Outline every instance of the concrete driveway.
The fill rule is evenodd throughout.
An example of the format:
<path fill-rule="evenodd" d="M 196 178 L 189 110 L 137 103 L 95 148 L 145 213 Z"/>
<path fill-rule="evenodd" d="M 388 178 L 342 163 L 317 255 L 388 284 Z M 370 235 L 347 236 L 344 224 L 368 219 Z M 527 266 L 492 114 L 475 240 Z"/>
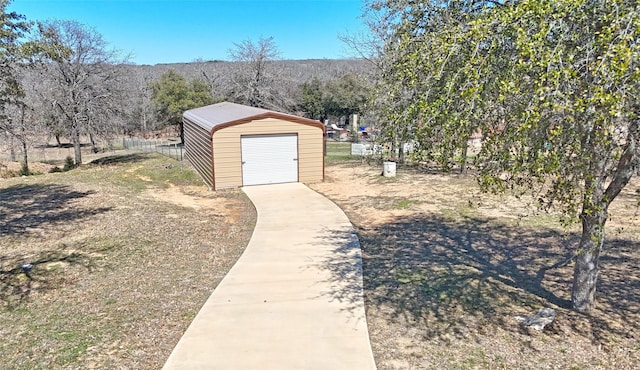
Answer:
<path fill-rule="evenodd" d="M 332 202 L 299 183 L 247 187 L 243 188 L 257 209 L 257 224 L 251 239 L 244 253 L 208 299 L 167 360 L 164 369 L 376 369 L 369 341 L 363 301 L 361 256 L 359 243 L 351 224 L 343 212 Z"/>

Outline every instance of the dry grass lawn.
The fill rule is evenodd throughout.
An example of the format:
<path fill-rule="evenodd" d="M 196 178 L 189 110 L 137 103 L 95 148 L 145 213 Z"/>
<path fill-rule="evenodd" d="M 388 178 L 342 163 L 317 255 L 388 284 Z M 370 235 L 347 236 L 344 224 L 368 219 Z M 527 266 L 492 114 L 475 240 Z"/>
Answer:
<path fill-rule="evenodd" d="M 327 167 L 325 182 L 311 186 L 336 202 L 347 214 L 356 228 L 362 244 L 366 309 L 371 340 L 378 368 L 386 369 L 636 369 L 640 363 L 640 223 L 638 219 L 638 181 L 628 187 L 612 205 L 605 252 L 601 259 L 601 272 L 598 288 L 598 307 L 591 315 L 580 315 L 568 309 L 573 265 L 568 261 L 579 240 L 578 228 L 567 230 L 559 227 L 555 215 L 534 213 L 525 200 L 479 194 L 472 178 L 454 175 L 428 174 L 399 169 L 397 178 L 380 177 L 382 166 L 371 167 L 358 161 L 337 163 Z M 514 317 L 534 314 L 540 307 L 553 307 L 557 312 L 556 321 L 541 332 L 520 327 Z"/>
<path fill-rule="evenodd" d="M 108 156 L 68 172 L 0 180 L 0 369 L 95 368 L 160 368 L 199 309 L 244 249 L 251 235 L 255 221 L 255 210 L 241 191 L 210 192 L 187 165 L 161 156 L 131 153 Z M 34 267 L 28 275 L 22 272 L 21 265 L 29 263 Z"/>

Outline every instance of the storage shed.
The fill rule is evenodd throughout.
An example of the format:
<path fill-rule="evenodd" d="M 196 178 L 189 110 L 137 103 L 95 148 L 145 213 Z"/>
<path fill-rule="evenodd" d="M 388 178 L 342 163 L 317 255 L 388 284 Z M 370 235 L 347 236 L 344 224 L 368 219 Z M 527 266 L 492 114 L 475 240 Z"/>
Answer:
<path fill-rule="evenodd" d="M 186 111 L 183 115 L 185 148 L 187 158 L 209 187 L 213 190 L 252 185 L 293 182 L 315 182 L 324 180 L 324 126 L 321 122 L 278 112 L 228 102 L 224 102 Z"/>

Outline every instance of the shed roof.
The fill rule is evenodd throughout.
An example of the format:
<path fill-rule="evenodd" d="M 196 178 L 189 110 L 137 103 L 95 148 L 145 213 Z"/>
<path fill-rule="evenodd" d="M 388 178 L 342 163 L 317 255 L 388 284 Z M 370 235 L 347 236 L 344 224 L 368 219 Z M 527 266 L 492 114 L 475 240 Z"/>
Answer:
<path fill-rule="evenodd" d="M 321 122 L 301 117 L 259 108 L 228 102 L 223 102 L 185 111 L 183 117 L 212 133 L 222 128 L 261 119 L 270 118 L 275 118 L 319 127 L 324 130 L 324 126 Z"/>

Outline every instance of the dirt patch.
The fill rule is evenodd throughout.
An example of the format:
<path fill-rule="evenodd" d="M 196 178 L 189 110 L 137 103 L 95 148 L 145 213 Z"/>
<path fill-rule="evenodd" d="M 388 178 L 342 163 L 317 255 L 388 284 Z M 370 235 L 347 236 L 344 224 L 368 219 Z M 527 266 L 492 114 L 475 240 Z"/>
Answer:
<path fill-rule="evenodd" d="M 166 202 L 183 207 L 190 208 L 198 210 L 203 209 L 226 208 L 225 206 L 228 200 L 221 198 L 211 197 L 211 191 L 207 190 L 206 187 L 189 187 L 179 188 L 173 185 L 169 185 L 168 189 L 150 189 L 145 192 L 147 196 Z"/>
<path fill-rule="evenodd" d="M 356 162 L 345 162 L 326 167 L 326 182 L 311 186 L 336 202 L 347 214 L 356 228 L 362 245 L 366 308 L 372 346 L 379 369 L 407 369 L 411 368 L 462 369 L 484 368 L 633 369 L 640 363 L 640 279 L 636 267 L 640 262 L 640 226 L 637 204 L 639 183 L 636 179 L 612 205 L 606 250 L 601 259 L 601 273 L 598 288 L 598 308 L 589 315 L 580 315 L 568 309 L 573 266 L 570 260 L 579 240 L 578 227 L 563 228 L 558 225 L 558 215 L 537 212 L 531 205 L 531 199 L 480 194 L 472 177 L 422 173 L 400 167 L 397 178 L 383 178 L 380 169 Z M 534 314 L 540 307 L 551 307 L 557 311 L 556 321 L 542 332 L 530 331 L 519 326 L 516 316 Z"/>
<path fill-rule="evenodd" d="M 179 187 L 169 184 L 169 187 L 165 189 L 150 189 L 145 192 L 146 196 L 178 206 L 204 212 L 214 211 L 221 214 L 226 224 L 235 224 L 240 216 L 237 211 L 240 201 L 237 199 L 233 199 L 217 196 L 204 186 L 193 186 Z"/>

